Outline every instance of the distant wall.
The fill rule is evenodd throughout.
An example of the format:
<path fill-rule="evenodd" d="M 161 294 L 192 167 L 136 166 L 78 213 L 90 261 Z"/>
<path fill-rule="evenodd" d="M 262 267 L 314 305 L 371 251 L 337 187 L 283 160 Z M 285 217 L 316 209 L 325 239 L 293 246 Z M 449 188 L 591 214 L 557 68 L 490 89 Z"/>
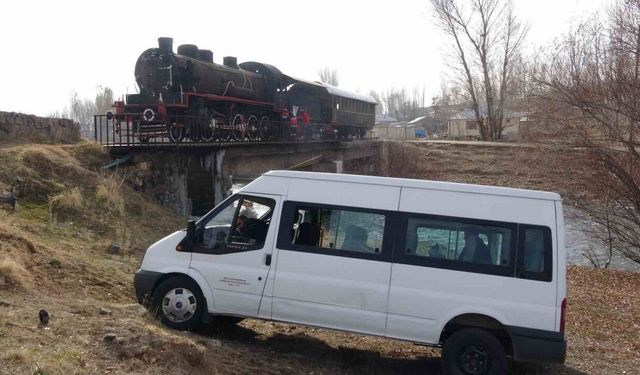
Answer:
<path fill-rule="evenodd" d="M 0 141 L 28 141 L 48 143 L 74 143 L 80 140 L 80 130 L 79 125 L 68 119 L 50 118 L 41 117 L 12 112 L 4 112 L 0 111 Z"/>
<path fill-rule="evenodd" d="M 396 126 L 379 126 L 374 128 L 375 133 L 378 137 L 382 139 L 397 140 L 412 140 L 416 139 L 416 127 Z"/>

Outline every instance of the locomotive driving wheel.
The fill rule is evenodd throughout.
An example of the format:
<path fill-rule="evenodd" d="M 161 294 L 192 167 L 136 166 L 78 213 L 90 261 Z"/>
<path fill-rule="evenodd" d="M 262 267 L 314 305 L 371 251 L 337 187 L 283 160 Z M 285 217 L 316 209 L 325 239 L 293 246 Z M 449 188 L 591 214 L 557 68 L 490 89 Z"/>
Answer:
<path fill-rule="evenodd" d="M 259 123 L 258 118 L 254 115 L 250 115 L 246 123 L 246 134 L 247 138 L 251 141 L 254 141 L 259 140 L 260 135 L 259 132 Z"/>
<path fill-rule="evenodd" d="M 215 122 L 215 140 L 223 142 L 227 142 L 231 139 L 232 135 L 232 130 L 231 126 L 224 117 L 216 117 Z"/>
<path fill-rule="evenodd" d="M 202 140 L 206 142 L 210 142 L 214 140 L 216 135 L 215 133 L 216 129 L 216 118 L 212 117 L 208 119 L 207 123 L 203 128 L 201 132 L 201 136 Z"/>
<path fill-rule="evenodd" d="M 274 135 L 272 129 L 272 124 L 270 118 L 266 116 L 262 116 L 260 120 L 259 127 L 259 136 L 261 140 L 272 140 Z"/>
<path fill-rule="evenodd" d="M 169 138 L 172 142 L 177 143 L 181 142 L 183 140 L 184 136 L 184 124 L 180 124 L 176 122 L 171 122 L 167 124 L 167 130 Z"/>
<path fill-rule="evenodd" d="M 240 114 L 236 114 L 233 118 L 231 125 L 234 140 L 239 141 L 243 141 L 245 137 L 246 129 L 246 123 L 244 118 L 245 117 Z"/>

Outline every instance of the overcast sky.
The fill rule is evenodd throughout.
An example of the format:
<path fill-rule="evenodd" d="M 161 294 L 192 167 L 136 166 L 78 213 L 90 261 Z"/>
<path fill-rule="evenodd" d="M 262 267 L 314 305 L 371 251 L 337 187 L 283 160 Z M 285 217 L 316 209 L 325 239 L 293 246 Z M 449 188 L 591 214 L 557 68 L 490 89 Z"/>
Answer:
<path fill-rule="evenodd" d="M 118 96 L 136 91 L 133 73 L 135 63 L 142 50 L 157 46 L 157 36 L 174 37 L 174 51 L 179 44 L 191 43 L 213 51 L 215 61 L 221 64 L 223 56 L 237 55 L 239 62 L 250 60 L 273 64 L 289 75 L 317 81 L 317 70 L 325 66 L 338 69 L 341 88 L 367 93 L 371 90 L 424 86 L 429 98 L 437 93 L 447 66 L 443 62 L 450 43 L 433 24 L 428 0 L 354 1 L 345 0 L 275 1 L 256 0 L 230 1 L 128 1 L 112 0 L 95 3 L 91 1 L 21 1 L 4 1 L 0 16 L 0 110 L 45 115 L 66 105 L 72 90 L 84 97 L 94 97 L 98 85 L 110 86 Z M 543 46 L 565 31 L 572 20 L 599 9 L 612 0 L 515 0 L 518 15 L 531 26 L 528 46 Z"/>

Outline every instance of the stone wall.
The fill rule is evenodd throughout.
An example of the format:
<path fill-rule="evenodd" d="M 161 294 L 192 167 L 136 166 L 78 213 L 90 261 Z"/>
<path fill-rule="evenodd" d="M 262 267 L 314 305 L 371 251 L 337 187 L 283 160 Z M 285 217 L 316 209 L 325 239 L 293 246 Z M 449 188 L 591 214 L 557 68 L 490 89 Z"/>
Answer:
<path fill-rule="evenodd" d="M 79 125 L 68 119 L 38 117 L 38 116 L 12 112 L 4 112 L 0 111 L 0 142 L 15 141 L 27 141 L 47 143 L 71 143 L 78 142 L 80 138 L 80 130 Z"/>

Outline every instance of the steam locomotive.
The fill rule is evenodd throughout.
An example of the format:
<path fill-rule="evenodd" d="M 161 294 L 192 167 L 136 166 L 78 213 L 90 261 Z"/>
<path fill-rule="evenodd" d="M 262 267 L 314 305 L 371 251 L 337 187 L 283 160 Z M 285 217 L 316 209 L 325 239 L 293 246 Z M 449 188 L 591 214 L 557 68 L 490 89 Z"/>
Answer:
<path fill-rule="evenodd" d="M 222 65 L 214 63 L 212 52 L 190 44 L 180 45 L 174 54 L 172 38 L 158 38 L 158 48 L 150 48 L 143 52 L 137 60 L 135 68 L 135 77 L 140 93 L 127 95 L 125 100 L 113 103 L 115 110 L 106 116 L 117 124 L 122 122 L 133 123 L 136 134 L 143 142 L 155 137 L 167 137 L 173 142 L 189 141 L 274 140 L 296 134 L 290 129 L 296 122 L 292 118 L 306 111 L 305 123 L 296 126 L 313 128 L 312 138 L 362 137 L 374 124 L 376 100 L 367 95 L 352 93 L 324 83 L 307 81 L 286 75 L 273 65 L 250 61 L 238 64 L 236 57 L 224 56 Z"/>

